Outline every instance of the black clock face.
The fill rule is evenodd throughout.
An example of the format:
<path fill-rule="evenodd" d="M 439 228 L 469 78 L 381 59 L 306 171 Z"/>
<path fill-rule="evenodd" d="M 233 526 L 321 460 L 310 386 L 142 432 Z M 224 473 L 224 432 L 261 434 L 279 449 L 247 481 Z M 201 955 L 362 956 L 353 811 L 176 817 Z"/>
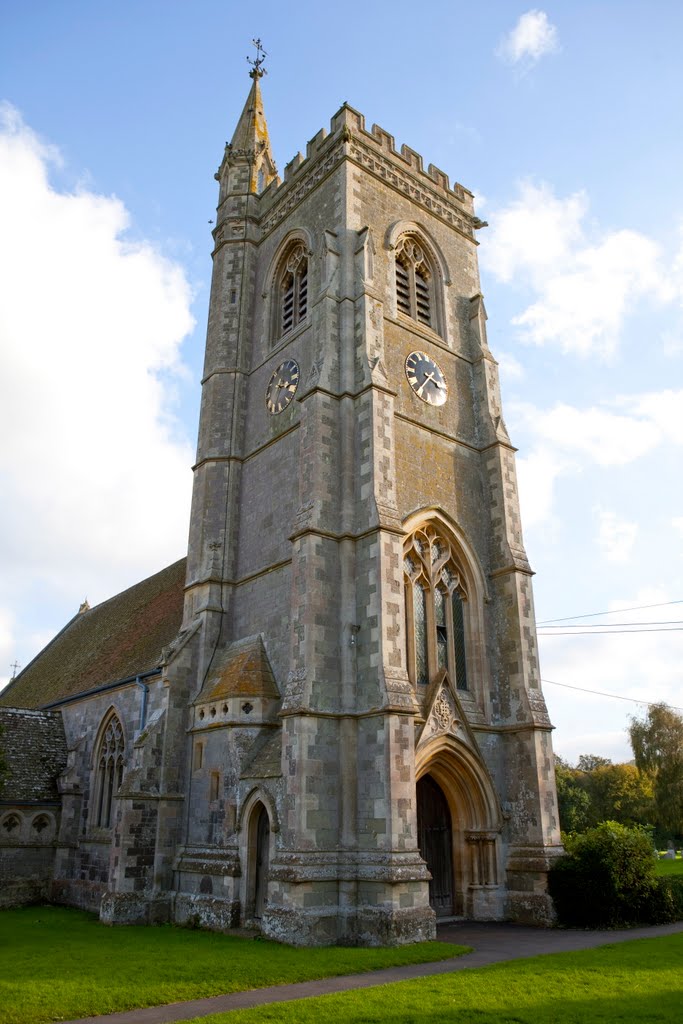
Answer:
<path fill-rule="evenodd" d="M 448 388 L 444 375 L 437 363 L 424 352 L 414 351 L 408 356 L 405 363 L 405 370 L 408 382 L 410 386 L 419 398 L 429 404 L 437 406 L 445 403 L 448 396 Z"/>
<path fill-rule="evenodd" d="M 272 375 L 268 384 L 265 395 L 266 407 L 271 414 L 279 414 L 290 404 L 296 392 L 299 383 L 300 371 L 297 362 L 293 360 L 286 360 L 278 366 Z"/>

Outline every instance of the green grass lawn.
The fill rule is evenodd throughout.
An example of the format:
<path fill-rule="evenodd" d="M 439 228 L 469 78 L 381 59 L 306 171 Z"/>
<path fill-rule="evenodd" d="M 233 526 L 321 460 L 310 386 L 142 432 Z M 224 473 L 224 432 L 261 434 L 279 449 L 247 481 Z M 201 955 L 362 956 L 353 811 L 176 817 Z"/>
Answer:
<path fill-rule="evenodd" d="M 264 1024 L 271 1021 L 280 1024 L 412 1024 L 550 1024 L 679 1024 L 683 1018 L 683 933 L 675 936 L 606 945 L 595 950 L 551 955 L 369 989 L 199 1018 L 194 1024 Z"/>
<path fill-rule="evenodd" d="M 0 911 L 0 1024 L 26 1024 L 69 1019 L 271 985 L 378 969 L 389 966 L 446 959 L 464 952 L 466 947 L 434 942 L 389 949 L 330 948 L 320 949 L 296 949 L 272 942 L 165 926 L 155 928 L 105 927 L 95 916 L 67 908 L 46 906 Z"/>
<path fill-rule="evenodd" d="M 660 876 L 683 875 L 683 859 L 678 858 L 674 860 L 658 860 L 656 867 L 656 873 Z"/>

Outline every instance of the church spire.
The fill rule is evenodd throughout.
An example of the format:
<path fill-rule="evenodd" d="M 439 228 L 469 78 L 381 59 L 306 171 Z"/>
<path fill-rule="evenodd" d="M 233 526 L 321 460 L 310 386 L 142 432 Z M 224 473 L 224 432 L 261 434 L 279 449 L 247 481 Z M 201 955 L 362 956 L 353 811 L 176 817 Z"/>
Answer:
<path fill-rule="evenodd" d="M 260 38 L 253 41 L 257 49 L 257 56 L 254 60 L 247 58 L 252 68 L 249 73 L 252 80 L 252 85 L 243 110 L 226 153 L 231 163 L 249 162 L 249 176 L 248 193 L 260 193 L 278 175 L 272 154 L 259 81 L 267 73 L 263 65 L 266 54 L 262 48 Z"/>

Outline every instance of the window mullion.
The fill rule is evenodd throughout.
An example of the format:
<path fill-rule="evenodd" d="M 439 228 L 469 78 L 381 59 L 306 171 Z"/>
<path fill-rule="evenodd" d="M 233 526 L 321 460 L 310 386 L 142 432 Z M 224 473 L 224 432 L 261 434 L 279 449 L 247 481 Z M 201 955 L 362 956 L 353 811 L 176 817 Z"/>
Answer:
<path fill-rule="evenodd" d="M 430 684 L 437 670 L 438 664 L 434 602 L 434 590 L 431 582 L 425 587 L 426 601 L 426 624 L 427 646 L 427 668 L 428 682 Z"/>
<path fill-rule="evenodd" d="M 454 644 L 456 663 L 456 688 L 464 690 L 468 690 L 467 669 L 467 650 L 466 633 L 465 610 L 462 598 L 458 591 L 454 590 L 451 601 L 454 620 Z"/>
<path fill-rule="evenodd" d="M 417 677 L 416 666 L 415 627 L 414 613 L 413 590 L 412 582 L 409 579 L 404 587 L 405 609 L 405 615 L 407 674 L 413 686 L 415 686 Z"/>
<path fill-rule="evenodd" d="M 103 809 L 105 776 L 106 764 L 100 761 L 97 780 L 96 807 L 96 823 L 98 827 L 102 825 L 102 815 Z"/>
<path fill-rule="evenodd" d="M 103 827 L 108 828 L 110 824 L 111 804 L 113 785 L 113 768 L 111 755 L 107 759 L 104 783 L 104 799 L 102 819 L 102 823 Z"/>
<path fill-rule="evenodd" d="M 292 296 L 292 323 L 294 327 L 298 324 L 299 316 L 298 317 L 299 303 L 300 277 L 298 270 L 293 273 Z"/>
<path fill-rule="evenodd" d="M 448 660 L 449 676 L 454 686 L 456 682 L 456 672 L 454 628 L 452 601 L 452 591 L 448 591 L 445 600 L 445 614 L 447 630 L 448 652 Z"/>

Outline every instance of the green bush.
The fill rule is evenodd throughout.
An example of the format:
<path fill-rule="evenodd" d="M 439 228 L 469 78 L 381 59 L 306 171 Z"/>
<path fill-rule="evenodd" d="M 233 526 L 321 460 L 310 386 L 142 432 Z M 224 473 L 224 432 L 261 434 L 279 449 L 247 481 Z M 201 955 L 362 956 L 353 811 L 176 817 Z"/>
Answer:
<path fill-rule="evenodd" d="M 674 921 L 683 921 L 683 876 L 662 876 L 656 879 L 658 892 L 657 897 L 659 903 L 660 915 L 657 922 Z"/>
<path fill-rule="evenodd" d="M 565 841 L 566 855 L 558 860 L 549 875 L 549 891 L 554 901 L 559 921 L 562 925 L 584 927 L 615 927 L 675 920 L 681 916 L 682 889 L 661 884 L 672 880 L 655 878 L 655 857 L 650 834 L 640 826 L 628 827 L 615 822 L 604 822 L 582 834 L 567 837 Z"/>

